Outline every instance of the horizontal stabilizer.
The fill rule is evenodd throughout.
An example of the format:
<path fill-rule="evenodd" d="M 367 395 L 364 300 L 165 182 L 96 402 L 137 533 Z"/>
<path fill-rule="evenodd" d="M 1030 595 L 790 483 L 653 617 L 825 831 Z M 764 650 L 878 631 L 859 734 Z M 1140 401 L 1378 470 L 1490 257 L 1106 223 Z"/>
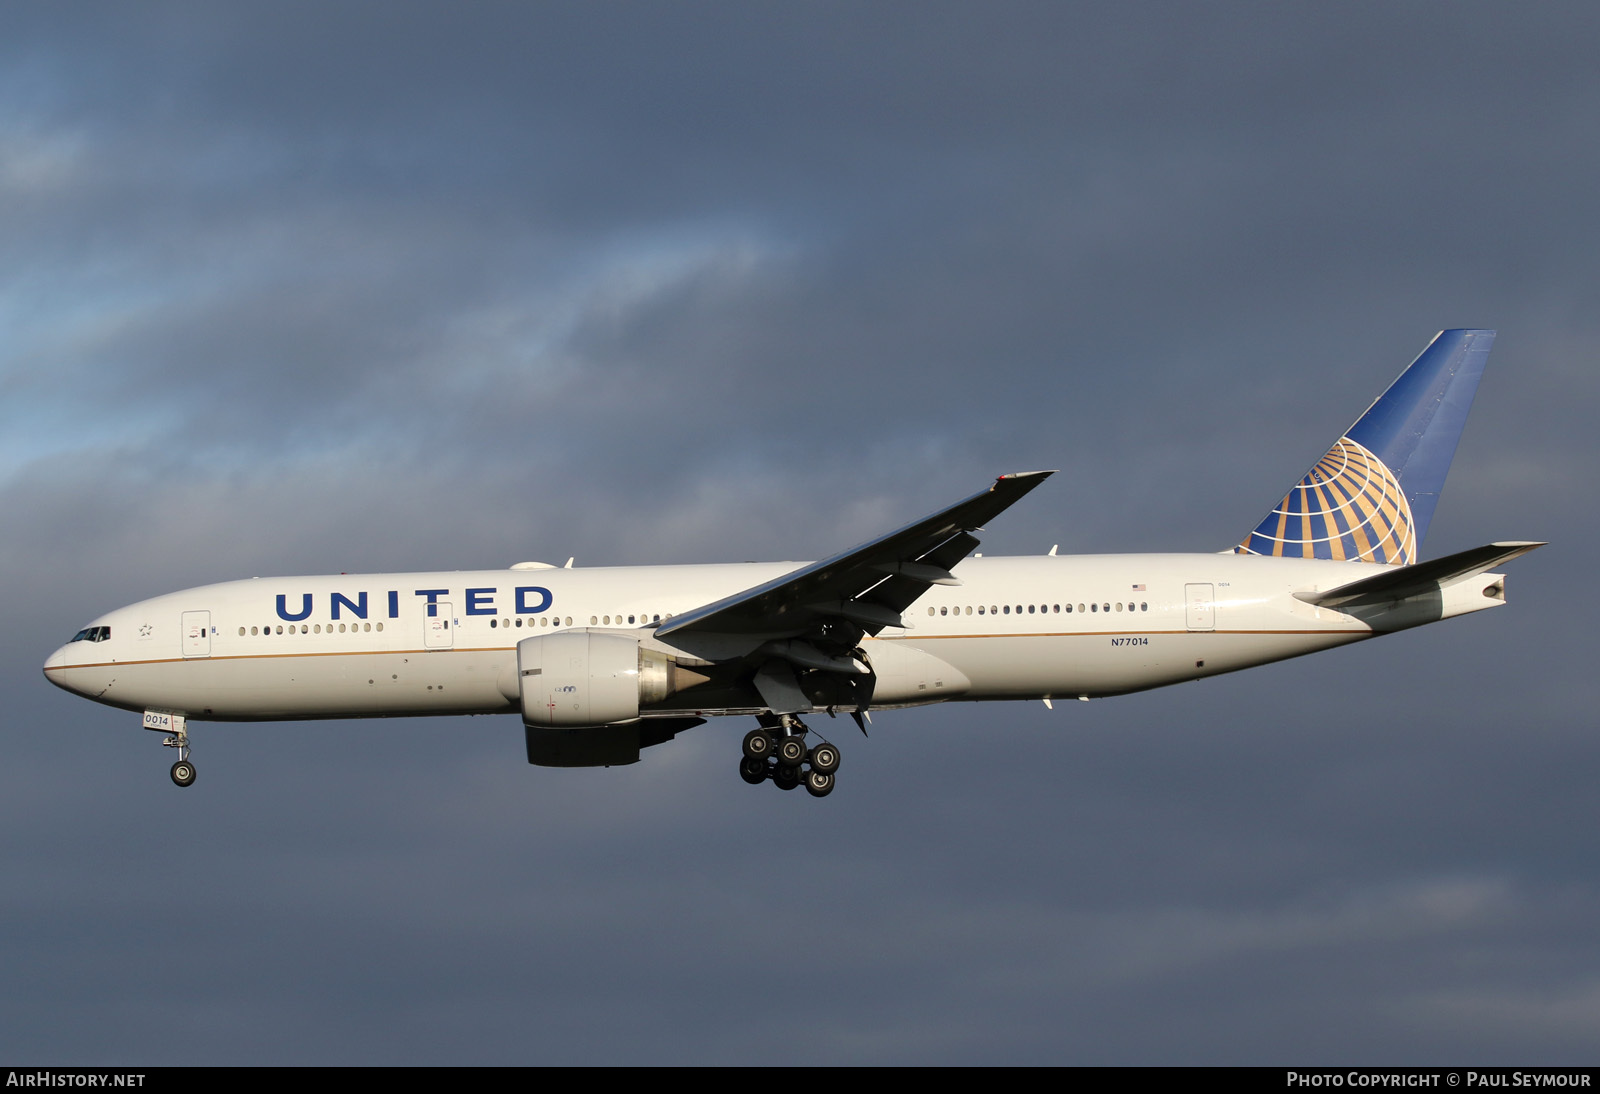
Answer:
<path fill-rule="evenodd" d="M 1337 609 L 1349 605 L 1396 601 L 1432 592 L 1461 580 L 1478 575 L 1545 545 L 1542 541 L 1506 541 L 1494 543 L 1414 565 L 1400 567 L 1324 592 L 1295 593 L 1297 599 L 1321 607 Z"/>

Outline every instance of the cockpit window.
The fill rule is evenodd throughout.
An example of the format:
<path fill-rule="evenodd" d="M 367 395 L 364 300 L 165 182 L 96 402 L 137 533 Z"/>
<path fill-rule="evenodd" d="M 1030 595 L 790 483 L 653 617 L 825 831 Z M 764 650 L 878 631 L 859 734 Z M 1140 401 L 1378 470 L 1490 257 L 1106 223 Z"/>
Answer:
<path fill-rule="evenodd" d="M 82 629 L 72 638 L 71 642 L 83 641 L 98 642 L 108 640 L 110 636 L 110 626 L 99 626 Z"/>

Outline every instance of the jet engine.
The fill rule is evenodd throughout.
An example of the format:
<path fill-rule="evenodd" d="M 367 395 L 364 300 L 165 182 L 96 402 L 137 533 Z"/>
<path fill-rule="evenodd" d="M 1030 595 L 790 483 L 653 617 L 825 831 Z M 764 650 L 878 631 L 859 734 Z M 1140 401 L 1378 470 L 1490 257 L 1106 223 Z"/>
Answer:
<path fill-rule="evenodd" d="M 576 630 L 524 639 L 517 646 L 519 691 L 522 717 L 526 726 L 544 728 L 582 728 L 624 724 L 639 720 L 641 706 L 659 703 L 675 692 L 705 681 L 706 677 L 683 667 L 670 654 L 645 647 L 637 638 L 619 634 Z"/>

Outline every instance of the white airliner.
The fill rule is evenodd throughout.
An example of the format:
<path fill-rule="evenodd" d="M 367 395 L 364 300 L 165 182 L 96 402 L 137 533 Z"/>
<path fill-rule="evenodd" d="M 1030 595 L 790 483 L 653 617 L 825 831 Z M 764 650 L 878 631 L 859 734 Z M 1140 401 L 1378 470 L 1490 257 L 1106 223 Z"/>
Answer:
<path fill-rule="evenodd" d="M 1493 340 L 1493 330 L 1445 330 L 1238 546 L 1220 553 L 982 558 L 976 531 L 1045 480 L 1050 472 L 1013 473 L 942 511 L 821 562 L 576 569 L 530 562 L 495 571 L 249 579 L 185 590 L 101 615 L 48 658 L 43 671 L 52 683 L 89 699 L 137 712 L 179 752 L 170 774 L 180 787 L 194 782 L 188 731 L 192 722 L 519 713 L 530 763 L 551 766 L 621 765 L 714 715 L 754 715 L 758 725 L 743 738 L 742 777 L 824 796 L 833 789 L 840 751 L 825 739 L 808 748 L 802 714 L 848 712 L 864 730 L 867 711 L 948 701 L 1084 699 L 1139 691 L 1297 656 L 1503 604 L 1504 578 L 1489 570 L 1542 544 L 1505 541 L 1422 563 L 1416 559 Z"/>

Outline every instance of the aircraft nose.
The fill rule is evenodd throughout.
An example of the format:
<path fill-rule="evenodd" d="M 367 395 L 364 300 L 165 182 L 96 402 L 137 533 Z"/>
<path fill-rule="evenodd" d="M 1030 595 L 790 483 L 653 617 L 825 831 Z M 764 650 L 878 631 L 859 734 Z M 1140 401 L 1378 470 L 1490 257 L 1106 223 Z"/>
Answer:
<path fill-rule="evenodd" d="M 66 678 L 69 674 L 64 671 L 69 666 L 67 646 L 62 646 L 53 652 L 45 662 L 42 670 L 49 681 L 59 687 L 75 693 L 79 693 Z"/>

